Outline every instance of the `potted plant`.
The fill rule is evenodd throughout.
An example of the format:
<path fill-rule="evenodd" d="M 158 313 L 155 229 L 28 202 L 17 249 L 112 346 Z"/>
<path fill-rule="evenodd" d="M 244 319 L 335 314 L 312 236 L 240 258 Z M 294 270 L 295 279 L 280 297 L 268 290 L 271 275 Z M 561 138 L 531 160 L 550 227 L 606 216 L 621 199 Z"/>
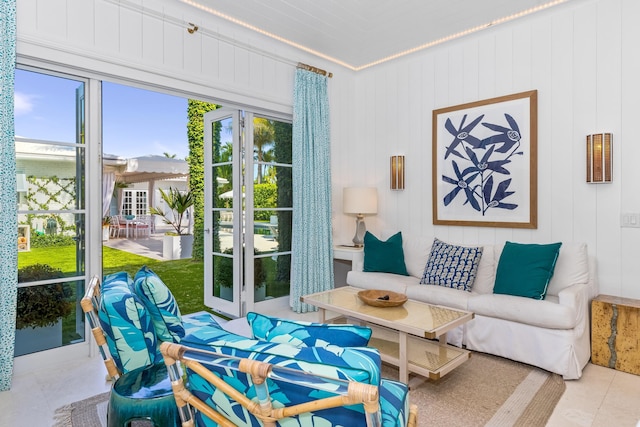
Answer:
<path fill-rule="evenodd" d="M 102 241 L 108 241 L 110 236 L 110 225 L 111 217 L 109 216 L 104 216 L 102 222 Z"/>
<path fill-rule="evenodd" d="M 18 288 L 17 299 L 16 333 L 15 356 L 62 346 L 62 319 L 74 311 L 73 289 L 67 283 L 55 283 L 51 284 L 23 287 Z M 36 264 L 18 269 L 18 281 L 21 283 L 65 277 L 62 271 L 45 264 Z"/>
<path fill-rule="evenodd" d="M 177 188 L 169 187 L 168 191 L 159 189 L 161 197 L 169 209 L 167 212 L 155 207 L 150 208 L 151 214 L 160 216 L 165 224 L 171 225 L 175 231 L 165 234 L 163 241 L 163 258 L 174 259 L 190 258 L 192 254 L 193 239 L 193 235 L 188 234 L 188 228 L 183 225 L 183 219 L 186 215 L 188 210 L 194 203 L 194 199 L 193 195 L 190 191 L 180 192 Z"/>
<path fill-rule="evenodd" d="M 215 267 L 214 279 L 215 283 L 220 286 L 220 297 L 227 300 L 232 300 L 231 290 L 233 287 L 233 258 L 227 257 L 218 257 Z M 261 258 L 254 258 L 254 300 L 257 302 L 265 299 L 266 288 L 265 284 L 266 280 L 266 275 Z M 227 254 L 233 254 L 233 248 L 228 248 L 222 253 Z M 258 252 L 254 248 L 254 253 Z"/>

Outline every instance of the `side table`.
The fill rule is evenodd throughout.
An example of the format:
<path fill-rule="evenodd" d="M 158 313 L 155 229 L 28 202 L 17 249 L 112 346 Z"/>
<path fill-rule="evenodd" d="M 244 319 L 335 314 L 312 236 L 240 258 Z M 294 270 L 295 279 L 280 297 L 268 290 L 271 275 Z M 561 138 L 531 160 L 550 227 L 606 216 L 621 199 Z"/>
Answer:
<path fill-rule="evenodd" d="M 364 254 L 362 247 L 358 247 L 335 245 L 333 249 L 334 267 L 334 283 L 335 287 L 339 287 L 346 286 L 346 278 L 347 274 L 352 268 L 352 263 L 354 260 L 362 258 Z"/>
<path fill-rule="evenodd" d="M 640 334 L 640 300 L 604 295 L 599 295 L 592 302 L 592 363 L 633 374 L 640 375 L 640 346 L 638 338 Z"/>

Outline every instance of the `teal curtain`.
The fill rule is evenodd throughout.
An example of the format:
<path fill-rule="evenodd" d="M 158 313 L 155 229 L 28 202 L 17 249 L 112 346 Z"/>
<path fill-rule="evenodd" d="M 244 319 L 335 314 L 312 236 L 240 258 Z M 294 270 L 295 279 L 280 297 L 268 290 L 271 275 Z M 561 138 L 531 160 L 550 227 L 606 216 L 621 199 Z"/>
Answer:
<path fill-rule="evenodd" d="M 292 259 L 290 305 L 295 312 L 302 313 L 318 309 L 300 302 L 300 296 L 334 288 L 334 280 L 332 247 L 330 148 L 329 107 L 327 89 L 327 77 L 305 70 L 297 69 L 295 78 L 293 120 L 293 145 L 292 149 L 293 171 L 293 202 Z"/>
<path fill-rule="evenodd" d="M 13 367 L 17 285 L 17 225 L 16 180 L 14 125 L 14 82 L 16 51 L 16 0 L 0 0 L 0 257 L 3 261 L 0 265 L 0 391 L 5 391 L 10 389 Z"/>

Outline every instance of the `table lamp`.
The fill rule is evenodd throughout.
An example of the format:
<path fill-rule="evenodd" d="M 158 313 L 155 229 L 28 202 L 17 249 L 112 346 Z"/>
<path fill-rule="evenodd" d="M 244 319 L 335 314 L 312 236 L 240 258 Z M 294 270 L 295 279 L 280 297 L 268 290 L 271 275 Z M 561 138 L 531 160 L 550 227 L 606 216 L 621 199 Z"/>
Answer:
<path fill-rule="evenodd" d="M 366 230 L 364 219 L 365 214 L 377 214 L 377 188 L 349 187 L 343 189 L 343 212 L 349 214 L 356 214 L 356 231 L 353 240 L 354 246 L 359 247 L 363 247 L 363 240 Z"/>

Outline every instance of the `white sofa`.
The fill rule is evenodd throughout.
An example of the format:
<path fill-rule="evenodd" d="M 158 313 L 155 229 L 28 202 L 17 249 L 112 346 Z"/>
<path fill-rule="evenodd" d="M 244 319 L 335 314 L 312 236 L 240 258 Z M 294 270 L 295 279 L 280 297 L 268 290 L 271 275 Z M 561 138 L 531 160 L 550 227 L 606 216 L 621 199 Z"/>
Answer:
<path fill-rule="evenodd" d="M 544 301 L 510 295 L 492 294 L 498 262 L 504 245 L 462 245 L 467 246 L 483 246 L 483 252 L 471 292 L 433 285 L 419 285 L 430 252 L 433 238 L 407 236 L 403 232 L 403 247 L 408 276 L 389 273 L 363 272 L 363 255 L 354 258 L 351 271 L 347 273 L 347 284 L 358 288 L 389 290 L 404 293 L 411 299 L 475 312 L 475 319 L 448 334 L 448 342 L 471 350 L 493 354 L 532 365 L 562 375 L 564 379 L 578 379 L 590 358 L 590 300 L 598 294 L 594 259 L 588 255 L 586 243 L 562 243 L 554 272 Z"/>

